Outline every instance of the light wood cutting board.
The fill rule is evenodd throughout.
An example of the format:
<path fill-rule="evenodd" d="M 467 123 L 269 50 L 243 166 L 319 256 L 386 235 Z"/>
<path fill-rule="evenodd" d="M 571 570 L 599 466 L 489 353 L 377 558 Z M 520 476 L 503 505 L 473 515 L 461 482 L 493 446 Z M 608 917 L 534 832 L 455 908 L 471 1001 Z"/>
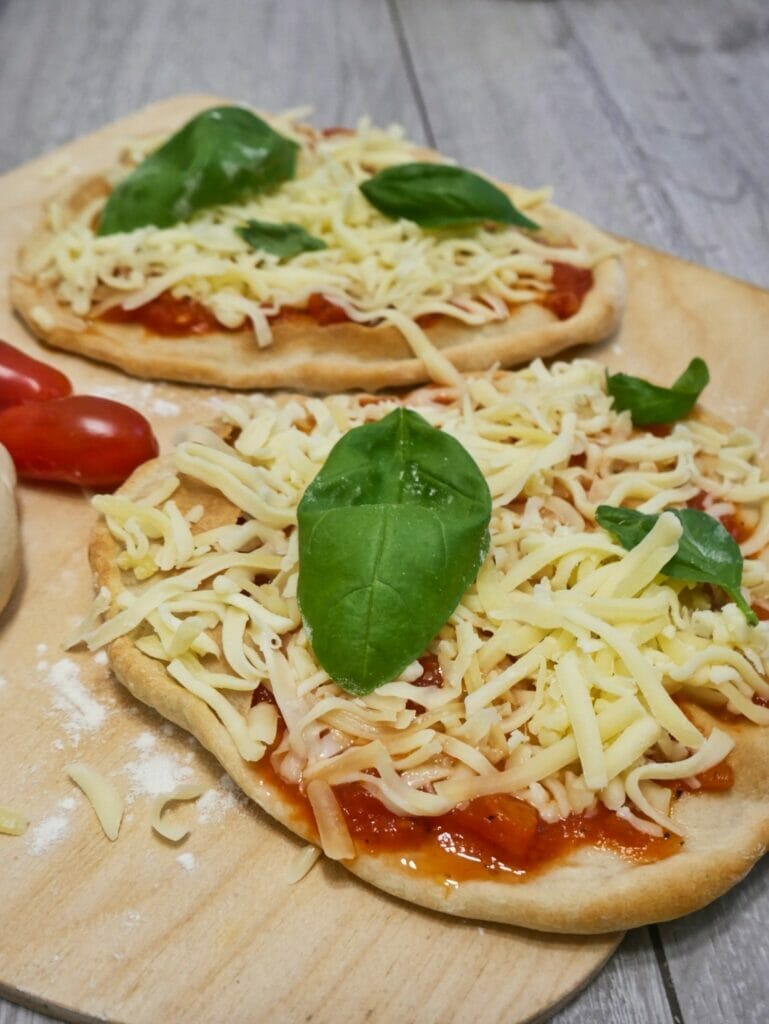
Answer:
<path fill-rule="evenodd" d="M 0 947 L 0 995 L 68 1019 L 144 1024 L 178 1024 L 191 1020 L 217 1024 L 275 1020 L 325 1022 L 524 1022 L 540 1017 L 573 994 L 599 970 L 621 937 L 567 938 L 452 919 L 402 904 L 360 883 L 334 864 L 321 863 L 297 886 L 286 884 L 287 868 L 303 845 L 229 791 L 216 764 L 197 744 L 122 693 L 98 655 L 63 651 L 64 642 L 89 606 L 92 592 L 85 548 L 94 517 L 84 493 L 63 488 L 22 486 L 19 493 L 25 554 L 22 580 L 0 624 L 0 803 L 25 811 L 32 824 L 23 838 L 0 837 L 0 895 L 4 935 Z M 670 382 L 696 352 L 707 358 L 714 380 L 707 393 L 710 408 L 769 437 L 763 369 L 769 324 L 769 294 L 631 243 L 626 250 L 631 299 L 621 334 L 591 352 L 609 365 Z M 41 201 L 61 189 L 62 176 L 104 169 L 130 135 L 171 129 L 216 98 L 188 95 L 163 101 L 0 178 L 0 277 L 10 273 L 17 247 L 38 219 Z M 211 418 L 216 390 L 136 381 L 108 368 L 39 347 L 15 319 L 5 298 L 0 305 L 0 337 L 63 369 L 80 392 L 100 391 L 143 410 L 164 446 L 185 421 Z M 104 839 L 90 808 L 65 776 L 65 765 L 82 760 L 116 780 L 130 801 L 117 843 Z M 159 840 L 148 827 L 152 794 L 183 778 L 202 782 L 210 791 L 199 806 L 178 809 L 193 827 L 189 839 L 176 848 Z"/>

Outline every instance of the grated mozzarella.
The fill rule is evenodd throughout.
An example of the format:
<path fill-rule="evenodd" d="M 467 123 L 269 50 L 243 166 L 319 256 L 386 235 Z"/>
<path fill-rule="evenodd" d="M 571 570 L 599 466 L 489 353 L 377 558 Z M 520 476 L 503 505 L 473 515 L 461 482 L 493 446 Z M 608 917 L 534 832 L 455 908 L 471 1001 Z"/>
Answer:
<path fill-rule="evenodd" d="M 681 528 L 676 516 L 662 515 L 642 545 L 628 553 L 595 524 L 596 494 L 623 486 L 617 457 L 644 494 L 680 507 L 703 490 L 730 494 L 728 509 L 742 509 L 763 524 L 769 502 L 754 443 L 741 431 L 716 430 L 693 421 L 678 422 L 668 439 L 633 429 L 627 415 L 612 411 L 601 366 L 580 360 L 467 379 L 465 399 L 452 400 L 444 389 L 422 389 L 408 403 L 465 445 L 488 479 L 494 501 L 489 555 L 476 580 L 430 648 L 441 666 L 443 686 L 419 687 L 420 663 L 366 697 L 353 697 L 336 686 L 316 662 L 295 601 L 298 560 L 295 525 L 297 502 L 344 431 L 390 412 L 392 400 L 349 395 L 301 403 L 259 398 L 231 400 L 222 412 L 231 433 L 224 439 L 201 432 L 178 446 L 176 472 L 192 473 L 238 504 L 240 493 L 232 481 L 248 481 L 251 497 L 245 523 L 190 530 L 191 544 L 165 488 L 151 507 L 124 496 L 96 500 L 118 545 L 123 571 L 139 578 L 103 625 L 88 620 L 85 638 L 93 648 L 142 626 L 139 648 L 164 663 L 172 677 L 207 703 L 246 760 L 257 761 L 268 751 L 279 776 L 305 787 L 320 820 L 324 849 L 346 858 L 352 849 L 332 787 L 359 781 L 393 811 L 410 815 L 437 815 L 482 794 L 509 794 L 531 803 L 546 821 L 604 804 L 641 829 L 670 828 L 669 798 L 654 780 L 690 777 L 729 753 L 715 730 L 706 737 L 681 709 L 678 697 L 729 710 L 759 724 L 769 724 L 769 711 L 762 703 L 769 695 L 769 626 L 751 627 L 732 603 L 718 609 L 708 588 L 658 575 L 676 549 Z M 744 563 L 750 601 L 769 605 L 768 554 L 764 548 Z M 248 709 L 248 694 L 260 683 L 271 690 L 277 704 Z M 579 521 L 563 513 L 560 502 L 579 509 Z M 737 487 L 750 492 L 749 504 L 732 496 Z M 716 462 L 729 467 L 728 480 L 713 469 Z M 278 714 L 286 727 L 275 747 Z M 681 478 L 669 498 L 671 472 Z"/>
<path fill-rule="evenodd" d="M 590 269 L 619 251 L 609 240 L 586 245 L 544 228 L 534 237 L 510 225 L 486 225 L 427 231 L 411 221 L 390 219 L 368 204 L 358 186 L 379 169 L 426 158 L 424 150 L 404 139 L 399 127 L 381 130 L 362 120 L 353 133 L 326 137 L 285 117 L 272 119 L 273 127 L 293 137 L 301 146 L 296 176 L 269 192 L 238 204 L 225 204 L 198 212 L 190 221 L 164 228 L 144 227 L 131 232 L 100 236 L 93 231 L 107 196 L 96 199 L 74 214 L 59 200 L 50 204 L 47 217 L 50 234 L 25 254 L 25 269 L 78 317 L 95 317 L 116 306 L 133 311 L 166 292 L 200 301 L 226 329 L 250 326 L 260 348 L 272 343 L 270 319 L 284 308 L 306 309 L 310 295 L 319 294 L 343 309 L 352 322 L 371 325 L 386 322 L 395 327 L 435 380 L 457 387 L 461 379 L 451 363 L 433 346 L 417 319 L 437 314 L 475 327 L 509 318 L 511 308 L 538 298 L 551 288 L 552 260 Z M 250 219 L 276 223 L 295 223 L 326 243 L 326 249 L 302 253 L 284 262 L 271 253 L 253 250 L 234 230 Z M 509 187 L 514 204 L 535 220 L 547 202 L 548 192 Z M 128 163 L 112 178 L 115 185 L 158 141 L 135 148 Z M 32 312 L 42 328 L 52 328 L 51 314 L 41 307 Z"/>

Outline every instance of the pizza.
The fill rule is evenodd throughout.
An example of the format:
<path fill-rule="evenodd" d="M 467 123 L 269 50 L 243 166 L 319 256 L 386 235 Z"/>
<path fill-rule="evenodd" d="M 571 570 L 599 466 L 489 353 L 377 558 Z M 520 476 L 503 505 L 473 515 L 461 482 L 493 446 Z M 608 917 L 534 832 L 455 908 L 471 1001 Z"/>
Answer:
<path fill-rule="evenodd" d="M 404 139 L 399 128 L 380 130 L 363 119 L 355 129 L 314 130 L 290 114 L 262 119 L 243 108 L 221 107 L 203 112 L 168 139 L 136 139 L 114 168 L 74 185 L 46 207 L 43 223 L 23 248 L 11 290 L 13 305 L 33 332 L 50 345 L 112 364 L 134 375 L 243 389 L 291 387 L 315 392 L 411 385 L 431 379 L 456 386 L 458 372 L 515 364 L 607 337 L 619 323 L 625 287 L 618 245 L 603 232 L 549 201 L 548 191 L 496 184 Z"/>
<path fill-rule="evenodd" d="M 0 613 L 6 605 L 11 595 L 18 577 L 21 559 L 19 530 L 15 491 L 16 475 L 13 463 L 4 446 L 0 445 Z"/>
<path fill-rule="evenodd" d="M 106 646 L 114 674 L 134 695 L 198 738 L 247 795 L 275 819 L 368 882 L 408 901 L 451 914 L 563 933 L 609 932 L 677 916 L 707 904 L 745 875 L 769 842 L 766 794 L 769 783 L 769 632 L 769 479 L 761 467 L 756 436 L 696 412 L 668 427 L 638 427 L 609 392 L 605 371 L 592 361 L 577 361 L 469 376 L 462 391 L 430 385 L 403 397 L 365 395 L 232 397 L 215 424 L 190 426 L 171 454 L 142 466 L 117 493 L 93 499 L 101 518 L 91 542 L 91 563 L 99 590 L 82 636 L 90 649 Z M 327 553 L 334 546 L 302 505 L 329 466 L 333 486 L 341 443 L 377 434 L 406 416 L 419 418 L 418 430 L 473 461 L 489 494 L 488 536 L 476 547 L 480 571 L 424 648 L 374 687 L 351 685 L 344 669 L 328 669 L 326 626 L 312 617 L 305 558 L 310 540 Z M 320 572 L 332 638 L 343 661 L 370 630 L 367 659 L 378 642 L 386 655 L 407 629 L 380 612 L 360 615 L 368 590 L 342 595 L 326 588 L 338 557 L 334 550 Z M 399 533 L 393 544 L 410 617 L 419 618 L 443 578 L 422 570 L 424 540 Z M 707 551 L 703 577 L 675 573 L 674 562 Z M 624 519 L 647 524 L 639 542 L 622 540 Z M 356 530 L 344 519 L 337 551 L 354 547 Z M 430 495 L 441 489 L 439 458 L 428 469 Z M 386 452 L 380 449 L 371 472 L 385 472 Z M 361 495 L 361 516 L 372 511 Z"/>

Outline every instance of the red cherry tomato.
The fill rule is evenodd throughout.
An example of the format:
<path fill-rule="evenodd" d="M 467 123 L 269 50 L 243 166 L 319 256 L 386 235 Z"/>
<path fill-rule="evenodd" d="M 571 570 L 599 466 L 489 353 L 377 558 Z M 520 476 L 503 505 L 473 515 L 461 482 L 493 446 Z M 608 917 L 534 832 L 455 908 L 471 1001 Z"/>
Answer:
<path fill-rule="evenodd" d="M 140 464 L 158 454 L 158 444 L 146 419 L 129 406 L 100 397 L 77 395 L 44 402 L 12 406 L 0 412 L 0 443 L 5 445 L 12 457 L 20 476 L 30 479 L 64 482 L 107 490 L 119 485 Z"/>
<path fill-rule="evenodd" d="M 0 341 L 0 409 L 27 402 L 43 402 L 70 395 L 72 391 L 71 383 L 65 375 L 53 367 L 31 357 L 4 341 Z"/>

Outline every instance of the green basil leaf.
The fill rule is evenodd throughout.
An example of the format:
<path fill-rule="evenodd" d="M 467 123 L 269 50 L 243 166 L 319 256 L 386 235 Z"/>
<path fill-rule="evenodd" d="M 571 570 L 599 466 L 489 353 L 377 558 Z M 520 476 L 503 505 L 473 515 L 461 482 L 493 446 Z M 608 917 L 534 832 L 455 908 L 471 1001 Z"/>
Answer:
<path fill-rule="evenodd" d="M 661 571 L 668 577 L 717 585 L 725 591 L 740 609 L 750 625 L 757 625 L 758 619 L 741 593 L 743 558 L 738 544 L 717 519 L 699 509 L 670 509 L 681 522 L 683 529 L 677 552 Z M 596 517 L 598 524 L 614 535 L 627 550 L 634 548 L 653 528 L 661 513 L 655 515 L 642 513 L 637 510 L 602 505 L 597 508 Z"/>
<path fill-rule="evenodd" d="M 470 225 L 486 220 L 537 230 L 540 226 L 519 211 L 504 192 L 483 177 L 457 166 L 424 162 L 416 162 L 396 165 L 382 171 L 363 182 L 359 187 L 371 204 L 387 216 L 394 218 L 405 218 L 425 227 L 437 228 Z"/>
<path fill-rule="evenodd" d="M 606 372 L 607 390 L 614 400 L 614 408 L 618 411 L 630 410 L 633 425 L 642 426 L 669 423 L 687 416 L 694 406 L 710 379 L 707 365 L 700 357 L 694 357 L 686 369 L 670 388 L 655 385 L 643 379 L 621 373 L 612 375 Z"/>
<path fill-rule="evenodd" d="M 253 220 L 236 229 L 237 233 L 254 249 L 268 252 L 278 256 L 282 260 L 289 259 L 305 251 L 315 251 L 327 248 L 325 241 L 308 233 L 302 226 L 292 223 L 275 223 Z"/>
<path fill-rule="evenodd" d="M 391 680 L 424 651 L 448 619 L 476 575 L 488 549 L 491 499 L 486 481 L 470 455 L 453 437 L 435 428 L 415 412 L 399 408 L 380 421 L 350 430 L 333 448 L 324 466 L 306 490 L 298 507 L 299 557 L 298 602 L 316 657 L 332 678 L 347 691 L 360 696 Z"/>
<path fill-rule="evenodd" d="M 294 176 L 298 145 L 274 131 L 269 125 L 245 108 L 230 106 L 211 108 L 196 116 L 141 163 L 113 191 L 102 214 L 98 234 L 103 235 L 130 231 L 149 224 L 162 228 L 186 220 L 199 209 L 241 200 L 285 181 Z"/>

